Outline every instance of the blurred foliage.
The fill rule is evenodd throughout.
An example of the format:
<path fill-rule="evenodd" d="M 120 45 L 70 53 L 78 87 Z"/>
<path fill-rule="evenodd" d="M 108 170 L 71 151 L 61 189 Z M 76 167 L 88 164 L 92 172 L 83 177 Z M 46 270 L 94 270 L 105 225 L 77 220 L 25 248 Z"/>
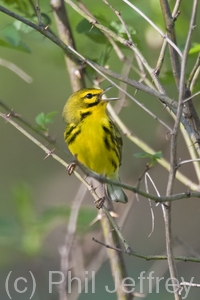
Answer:
<path fill-rule="evenodd" d="M 33 7 L 31 6 L 29 1 L 25 0 L 1 0 L 2 3 L 7 6 L 11 9 L 15 9 L 16 10 L 23 15 L 27 17 L 29 17 L 31 16 L 33 11 Z"/>
<path fill-rule="evenodd" d="M 198 43 L 194 43 L 191 48 L 189 52 L 189 54 L 193 54 L 200 53 L 200 44 Z"/>
<path fill-rule="evenodd" d="M 23 264 L 24 257 L 34 258 L 43 253 L 45 239 L 57 225 L 67 224 L 70 212 L 70 204 L 73 194 L 69 191 L 71 186 L 76 190 L 77 182 L 71 178 L 67 180 L 60 165 L 56 170 L 55 162 L 49 162 L 41 163 L 41 152 L 36 150 L 31 143 L 29 148 L 23 138 L 3 122 L 1 142 L 1 194 L 0 231 L 1 257 L 8 256 L 7 260 L 10 264 L 10 255 L 7 249 L 14 249 L 14 253 L 21 254 L 21 261 L 17 258 L 15 264 L 19 263 L 19 270 L 28 268 L 26 260 Z M 63 57 L 62 51 L 51 42 L 38 34 L 35 34 L 33 30 L 20 22 L 0 13 L 0 37 L 1 57 L 13 62 L 30 73 L 34 79 L 33 84 L 28 85 L 20 79 L 1 66 L 1 98 L 17 111 L 32 121 L 38 113 L 35 121 L 41 130 L 48 131 L 48 125 L 52 122 L 55 115 L 54 111 L 58 109 L 61 119 L 61 112 L 67 97 L 71 92 Z M 117 73 L 124 66 L 124 62 L 118 61 L 112 47 L 103 34 L 66 5 L 77 48 L 82 54 L 103 66 L 107 65 Z M 149 64 L 154 68 L 159 54 L 161 41 L 157 45 L 154 41 L 157 34 L 148 33 L 149 24 L 120 0 L 111 0 L 110 3 L 121 13 L 133 40 L 142 51 Z M 155 234 L 151 236 L 151 241 L 145 238 L 149 234 L 148 211 L 145 215 L 146 206 L 142 206 L 142 200 L 126 222 L 127 238 L 134 242 L 137 251 L 164 252 L 162 226 L 156 226 Z M 158 125 L 152 122 L 145 113 L 128 100 L 127 107 L 121 113 L 133 133 L 144 138 L 159 149 L 165 147 L 164 132 L 157 134 Z M 84 0 L 84 3 L 96 17 L 98 21 L 124 38 L 127 38 L 125 30 L 113 12 L 101 1 Z M 130 155 L 123 158 L 123 165 L 129 182 L 134 182 L 133 173 L 137 176 L 139 161 L 147 160 L 152 167 L 163 154 L 160 150 L 154 155 L 147 153 L 136 153 L 134 163 L 131 157 L 134 151 L 138 151 L 132 144 L 128 143 L 124 150 Z M 190 240 L 192 222 L 188 222 L 195 213 L 199 213 L 199 206 L 185 203 L 174 212 L 175 233 L 180 232 Z M 165 32 L 165 28 L 160 7 L 157 0 L 135 0 L 133 4 L 137 6 Z M 181 13 L 176 22 L 176 29 L 178 46 L 183 49 L 189 24 L 189 13 L 191 9 L 191 1 L 182 1 Z M 0 0 L 0 3 L 37 24 L 38 20 L 34 9 L 27 0 Z M 77 231 L 80 236 L 90 230 L 89 224 L 96 217 L 96 210 L 90 197 L 91 207 L 82 206 L 79 213 Z M 174 85 L 169 56 L 167 51 L 160 76 L 165 89 L 174 95 Z M 189 74 L 199 53 L 199 25 L 193 32 L 190 54 L 188 58 L 187 73 Z M 48 0 L 41 0 L 40 4 L 43 25 L 50 25 L 50 29 L 57 34 L 52 11 Z M 146 105 L 148 105 L 164 118 L 165 111 L 158 104 L 139 92 L 136 96 Z M 55 135 L 62 140 L 63 136 L 64 125 L 56 120 L 54 124 Z M 130 273 L 135 276 L 136 264 L 139 271 L 143 262 L 134 260 L 134 267 L 129 257 L 128 265 Z M 94 70 L 86 66 L 89 84 L 98 76 Z M 128 55 L 128 50 L 117 42 L 124 55 Z M 191 268 L 186 267 L 186 273 L 188 277 L 191 269 L 193 274 L 195 267 Z M 159 172 L 158 177 L 160 187 L 162 186 L 163 178 Z M 44 260 L 42 267 L 48 269 L 50 263 Z M 148 132 L 146 126 L 139 126 L 142 119 L 148 124 Z M 131 71 L 130 78 L 138 79 L 137 75 Z M 184 222 L 189 224 L 183 233 L 183 226 Z M 9 190 L 13 190 L 13 197 L 9 197 Z M 52 243 L 59 241 L 53 235 Z M 149 265 L 144 262 L 143 268 L 148 269 Z M 155 218 L 158 225 L 159 220 L 156 212 Z M 152 132 L 156 132 L 155 139 L 152 138 Z M 199 236 L 197 232 L 193 229 L 193 235 Z M 200 89 L 200 80 L 195 86 Z M 180 214 L 180 210 L 185 211 L 185 216 Z M 20 180 L 24 180 L 22 184 L 16 185 Z M 43 212 L 38 213 L 35 206 Z M 50 299 L 42 296 L 38 299 Z M 170 1 L 171 8 L 175 1 Z M 59 242 L 54 246 L 59 249 Z M 43 286 L 43 278 L 39 277 Z M 165 118 L 170 122 L 169 115 Z M 42 113 L 48 110 L 52 113 Z M 56 259 L 60 255 L 56 252 Z M 158 295 L 153 294 L 151 299 Z M 68 196 L 65 189 L 70 192 Z M 130 232 L 127 230 L 130 224 Z"/>
<path fill-rule="evenodd" d="M 107 38 L 99 29 L 92 25 L 86 20 L 82 19 L 78 24 L 76 28 L 77 32 L 80 34 L 88 36 L 90 39 L 99 44 L 107 44 L 108 42 Z M 120 36 L 125 39 L 127 39 L 127 34 L 125 29 L 123 25 L 119 20 L 114 21 L 110 21 L 110 19 L 108 19 L 101 15 L 95 15 L 94 17 L 102 24 Z M 137 32 L 133 26 L 129 25 L 128 24 L 127 28 L 134 41 L 138 46 L 139 42 L 139 38 L 137 36 Z M 117 43 L 120 48 L 124 49 L 126 47 L 121 44 L 122 43 Z"/>
<path fill-rule="evenodd" d="M 20 183 L 13 191 L 13 204 L 15 208 L 15 218 L 10 220 L 4 217 L 0 213 L 0 241 L 2 246 L 6 246 L 11 245 L 18 250 L 23 252 L 26 256 L 35 256 L 42 252 L 44 237 L 56 226 L 62 222 L 67 222 L 70 214 L 71 209 L 69 205 L 62 205 L 54 207 L 50 207 L 37 216 L 33 206 L 32 196 L 30 190 L 26 183 Z M 77 234 L 82 234 L 90 229 L 89 225 L 96 215 L 96 209 L 89 207 L 82 207 L 79 212 L 79 216 L 77 224 Z"/>
<path fill-rule="evenodd" d="M 6 47 L 26 52 L 31 52 L 29 48 L 21 39 L 19 32 L 19 27 L 14 26 L 20 23 L 23 24 L 20 22 L 13 22 L 13 24 L 11 24 L 0 30 L 0 46 Z M 27 28 L 26 24 L 25 27 Z"/>

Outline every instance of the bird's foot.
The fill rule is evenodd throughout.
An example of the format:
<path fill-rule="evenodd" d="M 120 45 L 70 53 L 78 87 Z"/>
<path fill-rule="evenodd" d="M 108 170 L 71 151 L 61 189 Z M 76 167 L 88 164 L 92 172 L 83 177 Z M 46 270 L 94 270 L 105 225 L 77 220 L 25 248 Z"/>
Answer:
<path fill-rule="evenodd" d="M 70 175 L 74 172 L 76 165 L 76 163 L 72 162 L 74 163 L 70 163 L 67 168 L 68 174 Z"/>
<path fill-rule="evenodd" d="M 101 209 L 102 208 L 105 201 L 105 197 L 101 197 L 103 198 L 100 198 L 94 202 L 96 204 L 96 208 L 99 209 Z"/>

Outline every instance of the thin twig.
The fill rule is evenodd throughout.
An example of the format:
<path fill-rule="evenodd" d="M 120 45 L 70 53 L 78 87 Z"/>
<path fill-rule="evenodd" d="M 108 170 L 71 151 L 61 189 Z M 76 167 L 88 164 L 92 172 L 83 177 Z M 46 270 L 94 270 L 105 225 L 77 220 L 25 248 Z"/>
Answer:
<path fill-rule="evenodd" d="M 110 8 L 116 15 L 119 19 L 123 26 L 128 38 L 130 44 L 131 43 L 132 45 L 133 41 L 132 38 L 127 26 L 122 17 L 120 12 L 114 8 L 111 4 L 109 4 L 107 0 L 101 0 L 106 4 L 110 7 Z"/>
<path fill-rule="evenodd" d="M 138 194 L 142 195 L 147 198 L 149 198 L 156 201 L 157 202 L 172 201 L 180 199 L 192 197 L 196 197 L 200 198 L 200 193 L 194 192 L 185 193 L 175 195 L 168 197 L 157 197 L 140 191 L 132 187 L 130 187 L 126 185 L 120 184 L 116 182 L 108 180 L 107 178 L 103 178 L 103 176 L 99 176 L 97 179 L 101 182 L 108 182 L 113 184 L 120 185 L 123 187 L 133 191 Z M 11 119 L 9 118 L 4 114 L 0 113 L 1 118 L 2 117 L 21 132 L 28 138 L 44 151 L 47 155 L 47 156 L 51 156 L 54 159 L 60 163 L 66 168 L 67 168 L 68 164 L 55 154 L 46 147 L 36 139 L 28 133 Z M 111 216 L 108 210 L 104 207 L 103 206 L 103 210 L 106 214 L 118 234 L 118 235 L 123 243 L 126 250 L 126 253 L 148 260 L 155 260 L 157 259 L 162 260 L 166 260 L 166 256 L 147 256 L 138 254 L 132 251 L 129 245 L 123 236 L 119 229 L 114 220 Z M 76 172 L 74 171 L 75 176 L 82 182 L 85 184 L 92 195 L 97 201 L 99 198 L 96 194 L 94 189 Z M 176 257 L 177 260 L 189 261 L 194 262 L 200 262 L 200 259 L 183 257 Z"/>
<path fill-rule="evenodd" d="M 42 25 L 42 21 L 40 7 L 39 0 L 36 0 L 35 10 L 38 18 L 38 25 L 41 26 Z"/>
<path fill-rule="evenodd" d="M 65 7 L 64 2 L 63 0 L 51 0 L 51 6 L 53 9 L 54 15 L 58 30 L 59 35 L 61 40 L 67 45 L 75 49 L 76 49 L 76 47 L 71 28 L 68 17 L 67 11 Z M 80 66 L 80 62 L 77 62 L 72 59 L 67 55 L 64 55 L 65 61 L 70 79 L 71 87 L 73 92 L 74 92 L 86 86 L 84 80 L 82 67 Z"/>
<path fill-rule="evenodd" d="M 64 280 L 62 280 L 59 286 L 59 294 L 60 300 L 66 300 L 68 299 L 67 292 L 67 283 L 68 273 L 70 266 L 70 255 L 73 247 L 76 230 L 78 214 L 80 209 L 81 204 L 85 196 L 87 189 L 83 184 L 81 184 L 78 191 L 76 196 L 72 202 L 71 211 L 68 224 L 67 231 L 64 244 L 60 249 L 61 263 L 60 261 L 61 266 L 60 270 L 61 272 L 64 276 Z"/>
<path fill-rule="evenodd" d="M 197 59 L 191 72 L 187 81 L 187 88 L 190 90 L 192 90 L 191 86 L 194 79 L 195 75 L 198 70 L 200 66 L 200 54 L 199 52 Z"/>
<path fill-rule="evenodd" d="M 121 120 L 117 114 L 115 112 L 110 104 L 108 104 L 108 111 L 112 118 L 116 123 L 119 127 L 124 135 L 128 138 L 135 144 L 144 151 L 151 154 L 155 154 L 157 152 L 148 145 L 141 139 L 134 135 Z M 197 190 L 198 191 L 200 187 L 196 184 L 189 178 L 184 175 L 179 171 L 177 171 L 176 174 L 176 178 L 180 181 L 185 185 L 193 190 Z M 165 169 L 169 171 L 170 169 L 170 165 L 168 161 L 164 158 L 163 157 L 157 161 L 159 162 L 158 163 L 164 167 Z"/>
<path fill-rule="evenodd" d="M 5 67 L 13 72 L 23 79 L 25 81 L 28 83 L 32 83 L 33 79 L 26 73 L 20 68 L 14 64 L 9 61 L 4 60 L 6 59 L 1 59 L 0 57 L 0 65 Z"/>
<path fill-rule="evenodd" d="M 167 31 L 167 35 L 172 42 L 176 45 L 177 44 L 176 40 L 176 36 L 174 26 L 174 18 L 171 12 L 168 0 L 160 0 L 160 3 L 163 14 L 166 27 Z M 179 87 L 180 73 L 180 63 L 179 56 L 177 52 L 174 47 L 170 44 L 169 47 L 170 56 L 172 68 L 172 70 L 177 87 L 178 88 Z M 180 5 L 181 1 L 180 0 L 176 2 L 175 8 L 178 9 Z"/>
<path fill-rule="evenodd" d="M 196 71 L 191 82 L 190 89 L 192 92 L 195 86 L 198 81 L 200 73 L 200 66 L 199 66 Z"/>
<path fill-rule="evenodd" d="M 122 238 L 122 234 L 120 229 L 116 226 L 114 228 L 113 223 L 114 224 L 116 225 L 116 223 L 111 215 L 111 213 L 109 212 L 110 209 L 113 210 L 113 202 L 109 201 L 108 206 L 109 206 L 109 211 L 108 209 L 105 205 L 107 205 L 107 202 L 105 203 L 100 211 L 101 213 L 101 219 L 100 219 L 103 231 L 105 243 L 109 245 L 114 248 L 119 248 L 120 246 L 120 241 Z M 111 251 L 111 248 L 107 247 L 107 251 L 110 263 L 113 279 L 114 277 L 115 279 L 117 274 L 118 282 L 122 282 L 124 278 L 128 276 L 123 256 L 122 255 L 122 251 Z M 116 288 L 116 293 L 117 299 L 127 300 L 131 300 L 133 298 L 132 297 L 131 293 L 126 293 L 121 287 L 121 285 L 117 285 Z M 125 242 L 124 237 L 123 239 L 123 245 Z M 114 231 L 113 228 L 115 229 Z"/>
<path fill-rule="evenodd" d="M 75 160 L 76 163 L 83 172 L 84 174 L 97 180 L 102 183 L 108 183 L 113 185 L 122 187 L 123 188 L 133 192 L 133 193 L 138 194 L 144 197 L 145 198 L 153 200 L 158 203 L 171 202 L 178 200 L 185 199 L 193 197 L 196 198 L 200 198 L 200 192 L 194 192 L 189 190 L 185 193 L 181 193 L 168 196 L 163 196 L 159 197 L 145 192 L 140 190 L 139 188 L 124 184 L 121 182 L 109 179 L 108 178 L 93 171 L 92 171 L 82 164 L 79 161 Z"/>
<path fill-rule="evenodd" d="M 31 129 L 31 131 L 36 133 L 38 135 L 45 139 L 48 143 L 52 145 L 61 152 L 65 154 L 69 154 L 69 152 L 65 149 L 60 146 L 56 141 L 56 139 L 50 136 L 49 133 L 43 131 L 37 128 L 37 126 L 32 125 L 30 122 L 23 118 L 23 116 L 22 116 L 9 107 L 2 101 L 0 99 L 0 106 L 4 108 L 7 113 L 7 116 L 9 116 L 9 118 L 12 118 L 17 120 L 22 124 L 26 126 L 27 128 Z"/>
<path fill-rule="evenodd" d="M 5 8 L 5 7 L 0 6 L 0 11 L 20 21 L 30 27 L 31 27 L 42 34 L 43 35 L 48 38 L 54 43 L 64 50 L 66 54 L 74 60 L 76 61 L 80 61 L 83 63 L 85 62 L 98 72 L 102 72 L 118 80 L 125 82 L 130 85 L 135 87 L 137 89 L 149 93 L 163 101 L 163 103 L 167 104 L 172 109 L 177 107 L 177 105 L 175 101 L 166 95 L 163 89 L 161 88 L 160 87 L 159 92 L 148 87 L 137 81 L 128 79 L 129 78 L 124 78 L 118 74 L 111 71 L 88 60 L 76 51 L 71 47 L 66 45 L 59 39 L 48 30 L 48 28 L 40 27 L 34 23 Z M 155 80 L 157 81 L 158 80 L 154 78 L 153 74 L 153 69 L 149 67 L 149 71 L 152 75 Z M 143 57 L 140 57 L 144 64 L 145 65 L 145 61 Z M 119 38 L 120 42 L 125 40 L 120 37 Z M 84 16 L 86 15 L 80 10 L 79 10 L 83 15 Z M 157 83 L 158 87 L 160 84 L 158 81 Z M 105 75 L 101 73 L 100 74 L 105 77 Z"/>
<path fill-rule="evenodd" d="M 176 51 L 178 53 L 181 58 L 182 56 L 182 54 L 180 50 L 176 45 L 176 44 L 172 43 L 174 42 L 170 40 L 151 20 L 140 10 L 134 5 L 127 0 L 123 0 L 123 2 L 124 2 L 132 8 L 146 20 L 155 30 L 159 32 L 159 33 Z"/>
<path fill-rule="evenodd" d="M 127 250 L 125 250 L 111 246 L 100 241 L 93 237 L 92 240 L 97 243 L 107 248 L 127 254 L 127 255 L 139 258 L 144 259 L 148 261 L 154 261 L 167 260 L 167 256 L 165 255 L 145 255 L 134 251 L 130 251 L 130 248 L 127 252 Z M 191 262 L 200 263 L 200 259 L 196 257 L 177 256 L 176 257 L 175 255 L 175 259 L 176 261 Z M 122 241 L 123 243 L 123 240 Z"/>
<path fill-rule="evenodd" d="M 155 67 L 155 72 L 158 76 L 159 75 L 162 65 L 163 65 L 165 52 L 166 50 L 167 42 L 168 41 L 164 40 L 162 45 L 158 60 L 157 59 L 156 69 Z M 176 21 L 178 16 L 180 13 L 179 8 L 182 0 L 177 0 L 174 7 L 172 14 L 172 24 Z"/>
<path fill-rule="evenodd" d="M 144 91 L 153 95 L 161 100 L 165 104 L 176 114 L 176 109 L 177 105 L 176 101 L 167 96 L 164 91 L 157 79 L 155 73 L 153 76 L 153 69 L 148 65 L 146 61 L 138 50 L 137 48 L 132 47 L 135 51 L 136 55 L 140 55 L 139 56 L 144 65 L 152 76 L 152 78 L 156 84 L 157 88 L 158 88 L 159 92 L 148 87 L 144 85 L 139 82 L 125 78 L 119 75 L 88 60 L 87 60 L 70 46 L 66 46 L 63 42 L 54 35 L 45 27 L 39 26 L 20 16 L 12 12 L 4 7 L 0 6 L 0 11 L 20 21 L 33 28 L 48 38 L 57 45 L 62 48 L 69 57 L 76 61 L 79 60 L 88 64 L 105 78 L 105 73 L 112 77 L 127 83 L 128 84 L 135 87 L 136 89 Z M 196 139 L 197 140 L 199 139 L 198 132 L 195 131 L 193 124 L 191 124 L 190 120 L 182 118 L 182 121 L 186 129 L 190 134 L 192 140 Z M 116 40 L 118 38 L 123 44 L 124 39 L 116 35 Z M 78 13 L 79 11 L 84 17 L 85 15 L 79 8 Z M 90 17 L 88 21 L 92 20 Z M 105 27 L 100 26 L 101 29 Z M 77 9 L 76 5 L 75 7 L 76 11 Z M 65 0 L 71 2 L 70 0 Z M 130 94 L 124 92 L 128 95 Z"/>
<path fill-rule="evenodd" d="M 146 69 L 151 77 L 158 91 L 162 93 L 165 93 L 164 89 L 160 83 L 157 77 L 154 73 L 153 70 L 147 62 L 143 55 L 142 54 L 134 43 L 130 44 L 129 41 L 123 38 L 108 28 L 99 23 L 96 19 L 94 19 L 89 15 L 82 11 L 73 1 L 69 0 L 65 0 L 65 2 L 69 4 L 74 10 L 82 16 L 89 21 L 89 23 L 101 30 L 102 32 L 106 33 L 116 41 L 129 48 L 138 56 Z"/>
<path fill-rule="evenodd" d="M 109 179 L 90 170 L 81 164 L 79 163 L 81 162 L 76 161 L 77 165 L 78 164 L 85 174 L 96 179 L 100 182 L 105 183 L 109 183 L 118 186 L 120 186 L 126 189 L 131 191 L 136 194 L 140 194 L 140 195 L 153 200 L 156 202 L 164 203 L 165 202 L 173 201 L 190 198 L 193 197 L 200 198 L 200 192 L 195 192 L 191 191 L 184 193 L 176 194 L 168 197 L 164 196 L 159 197 L 154 195 L 149 194 L 139 190 L 137 188 L 112 180 Z M 70 165 L 65 162 L 65 161 L 55 154 L 35 138 L 14 121 L 8 116 L 7 115 L 0 112 L 0 117 L 1 117 L 13 126 L 39 147 L 46 153 L 47 157 L 51 156 L 54 159 L 60 163 L 66 168 Z M 99 201 L 99 198 L 95 192 L 95 191 L 80 175 L 80 174 L 75 171 L 74 172 L 75 176 L 82 182 L 86 185 L 88 189 L 95 199 L 95 201 Z M 196 188 L 198 191 L 198 186 Z"/>
<path fill-rule="evenodd" d="M 183 102 L 185 95 L 185 75 L 187 58 L 189 50 L 191 38 L 192 31 L 193 31 L 196 18 L 198 0 L 194 0 L 193 5 L 192 14 L 188 33 L 184 50 L 181 65 L 181 69 L 179 85 L 179 93 L 178 106 L 177 113 L 171 138 L 170 149 L 170 164 L 171 168 L 169 174 L 166 195 L 169 196 L 172 194 L 174 182 L 175 175 L 177 168 L 177 140 L 183 108 Z M 171 218 L 171 204 L 167 202 L 167 206 L 164 207 L 165 233 L 166 231 L 166 248 L 167 252 L 169 269 L 171 278 L 173 281 L 173 278 L 178 278 L 176 266 L 174 258 L 173 247 L 173 242 Z M 181 298 L 176 289 L 174 287 L 174 296 L 176 300 Z"/>
<path fill-rule="evenodd" d="M 184 100 L 183 99 L 183 103 L 185 103 L 189 101 L 189 100 L 193 100 L 192 99 L 200 94 L 200 91 L 198 91 L 198 92 L 192 95 Z"/>

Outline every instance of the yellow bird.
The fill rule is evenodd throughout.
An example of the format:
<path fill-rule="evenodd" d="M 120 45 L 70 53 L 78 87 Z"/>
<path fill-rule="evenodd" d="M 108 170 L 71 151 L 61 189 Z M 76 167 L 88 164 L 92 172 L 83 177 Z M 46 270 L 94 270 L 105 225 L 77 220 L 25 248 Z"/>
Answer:
<path fill-rule="evenodd" d="M 106 106 L 110 100 L 116 100 L 116 98 L 102 99 L 103 95 L 109 88 L 105 90 L 92 88 L 86 88 L 78 91 L 71 95 L 64 107 L 62 116 L 67 125 L 64 134 L 64 138 L 70 151 L 81 163 L 93 171 L 97 173 L 105 176 L 109 179 L 119 181 L 119 167 L 121 163 L 122 143 L 122 139 L 118 129 L 111 119 L 108 116 L 106 112 Z M 128 201 L 126 194 L 121 187 L 116 186 L 106 183 L 106 194 L 113 201 L 125 203 Z"/>

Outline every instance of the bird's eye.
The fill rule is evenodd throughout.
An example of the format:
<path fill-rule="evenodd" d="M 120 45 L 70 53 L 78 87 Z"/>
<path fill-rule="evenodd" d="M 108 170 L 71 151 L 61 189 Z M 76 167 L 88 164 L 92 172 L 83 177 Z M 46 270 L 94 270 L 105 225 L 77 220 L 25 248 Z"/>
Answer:
<path fill-rule="evenodd" d="M 86 95 L 86 98 L 91 99 L 93 96 L 93 94 L 89 93 Z"/>

